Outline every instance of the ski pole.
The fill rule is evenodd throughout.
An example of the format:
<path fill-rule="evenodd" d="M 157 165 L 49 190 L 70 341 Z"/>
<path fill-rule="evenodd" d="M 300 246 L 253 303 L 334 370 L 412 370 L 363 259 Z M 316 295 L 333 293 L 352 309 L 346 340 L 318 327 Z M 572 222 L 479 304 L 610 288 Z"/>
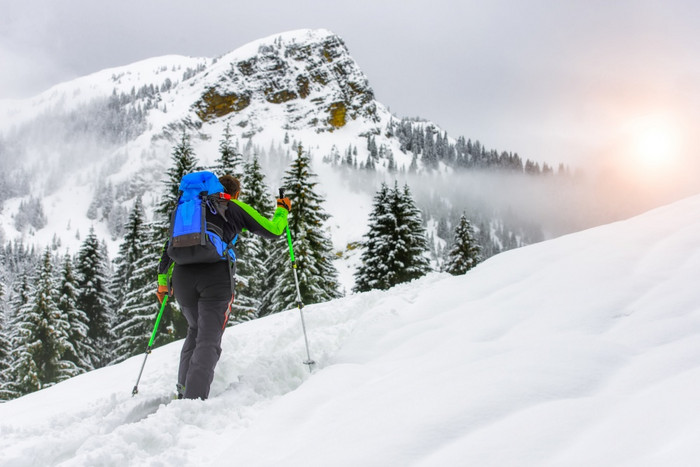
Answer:
<path fill-rule="evenodd" d="M 156 335 L 159 324 L 166 305 L 169 295 L 165 294 L 160 309 L 156 319 L 154 328 L 151 335 L 148 345 L 145 352 L 145 356 L 135 385 L 132 391 L 132 397 L 138 393 L 138 385 L 142 375 L 146 362 L 148 356 L 151 352 Z"/>
<path fill-rule="evenodd" d="M 293 250 L 292 241 L 289 225 L 286 228 L 286 233 L 290 256 L 294 277 L 296 289 L 296 298 L 297 304 L 300 314 L 307 355 L 307 360 L 302 362 L 309 367 L 309 371 L 312 372 L 312 366 L 316 363 L 310 358 L 309 344 L 306 329 L 304 317 L 302 309 L 304 307 L 301 297 L 297 272 L 297 267 Z M 280 188 L 279 191 L 280 198 L 284 198 L 284 188 Z"/>

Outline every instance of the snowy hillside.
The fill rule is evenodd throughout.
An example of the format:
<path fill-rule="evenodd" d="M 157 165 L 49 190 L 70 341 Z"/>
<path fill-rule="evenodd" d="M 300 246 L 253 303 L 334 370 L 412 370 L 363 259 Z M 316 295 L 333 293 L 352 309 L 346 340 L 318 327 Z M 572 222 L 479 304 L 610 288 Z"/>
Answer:
<path fill-rule="evenodd" d="M 137 397 L 130 394 L 143 357 L 83 375 L 0 406 L 0 466 L 91 465 L 412 466 L 477 465 L 510 466 L 694 465 L 700 457 L 700 404 L 700 288 L 700 196 L 695 196 L 638 217 L 497 255 L 462 277 L 435 275 L 382 292 L 358 294 L 305 308 L 312 355 L 319 363 L 311 375 L 303 364 L 304 345 L 297 311 L 293 310 L 227 329 L 222 352 L 210 399 L 206 401 L 168 401 L 174 386 L 179 342 L 157 349 L 150 355 Z"/>

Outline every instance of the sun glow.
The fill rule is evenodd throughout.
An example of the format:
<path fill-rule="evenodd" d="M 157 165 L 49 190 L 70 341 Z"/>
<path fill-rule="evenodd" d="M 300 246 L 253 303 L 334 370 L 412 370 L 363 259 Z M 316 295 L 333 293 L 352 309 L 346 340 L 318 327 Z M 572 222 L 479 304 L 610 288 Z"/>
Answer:
<path fill-rule="evenodd" d="M 651 169 L 667 167 L 673 164 L 679 155 L 680 147 L 680 134 L 677 128 L 670 120 L 659 117 L 647 117 L 635 120 L 629 125 L 627 133 L 630 156 L 639 164 Z"/>
<path fill-rule="evenodd" d="M 688 126 L 684 121 L 671 113 L 645 113 L 644 115 L 625 119 L 614 136 L 614 144 L 610 146 L 609 156 L 599 165 L 601 184 L 611 187 L 611 199 L 617 198 L 632 207 L 657 206 L 676 199 L 680 196 L 690 194 L 698 186 L 697 171 L 698 163 L 688 153 L 692 139 Z"/>

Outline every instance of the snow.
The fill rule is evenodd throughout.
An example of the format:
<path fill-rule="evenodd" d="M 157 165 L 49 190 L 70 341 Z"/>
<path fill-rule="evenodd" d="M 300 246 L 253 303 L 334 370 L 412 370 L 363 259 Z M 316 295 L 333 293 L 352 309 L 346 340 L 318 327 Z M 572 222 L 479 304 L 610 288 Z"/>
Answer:
<path fill-rule="evenodd" d="M 700 403 L 700 288 L 700 194 L 637 217 L 496 255 L 461 277 L 434 274 L 389 290 L 358 294 L 304 308 L 312 357 L 319 363 L 311 374 L 303 363 L 306 353 L 297 309 L 227 329 L 209 401 L 172 401 L 180 341 L 155 350 L 148 358 L 137 397 L 130 394 L 144 356 L 80 376 L 0 406 L 0 466 L 77 465 L 414 466 L 475 465 L 486 466 L 694 465 L 700 457 Z"/>
<path fill-rule="evenodd" d="M 59 107 L 64 111 L 68 112 L 98 97 L 109 97 L 113 92 L 129 94 L 133 88 L 139 89 L 143 85 L 153 84 L 159 87 L 168 79 L 174 84 L 181 81 L 186 68 L 195 68 L 199 65 L 209 65 L 213 59 L 172 55 L 166 55 L 143 60 L 127 65 L 105 69 L 73 80 L 58 84 L 30 99 L 0 99 L 0 130 L 5 130 L 35 117 L 43 112 Z"/>
<path fill-rule="evenodd" d="M 303 43 L 307 42 L 320 41 L 335 34 L 326 29 L 298 29 L 278 33 L 252 41 L 238 48 L 233 52 L 224 56 L 225 59 L 234 54 L 238 60 L 244 60 L 253 57 L 257 55 L 261 46 L 268 46 L 276 41 L 280 41 L 283 43 Z"/>

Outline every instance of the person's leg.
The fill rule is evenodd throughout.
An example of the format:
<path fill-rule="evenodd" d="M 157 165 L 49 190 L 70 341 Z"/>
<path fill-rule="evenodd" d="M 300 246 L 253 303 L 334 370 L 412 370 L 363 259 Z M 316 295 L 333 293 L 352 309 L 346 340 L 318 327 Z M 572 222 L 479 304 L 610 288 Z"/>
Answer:
<path fill-rule="evenodd" d="M 184 385 L 184 397 L 207 399 L 209 392 L 209 388 L 213 380 L 214 370 L 221 353 L 221 339 L 223 332 L 225 314 L 231 295 L 231 287 L 230 274 L 226 262 L 216 263 L 176 266 L 173 273 L 173 289 L 177 300 L 188 323 L 188 333 L 182 348 L 178 377 L 178 386 Z"/>
<path fill-rule="evenodd" d="M 197 398 L 204 399 L 208 397 L 210 388 L 214 375 L 214 370 L 221 353 L 221 341 L 223 333 L 224 315 L 229 301 L 200 301 L 198 313 L 199 317 L 195 348 L 191 355 L 185 383 L 185 398 Z"/>
<path fill-rule="evenodd" d="M 196 307 L 193 308 L 182 306 L 181 310 L 188 323 L 188 328 L 187 335 L 184 341 L 180 356 L 180 360 L 177 383 L 178 383 L 178 396 L 184 396 L 184 389 L 186 386 L 186 377 L 188 372 L 190 361 L 196 345 L 196 340 L 198 333 L 197 320 L 198 322 L 198 312 Z"/>
<path fill-rule="evenodd" d="M 177 381 L 177 387 L 178 397 L 183 397 L 187 374 L 191 357 L 196 345 L 196 340 L 198 332 L 198 305 L 199 295 L 196 289 L 196 271 L 193 271 L 191 267 L 176 265 L 173 271 L 173 290 L 176 296 L 175 298 L 180 306 L 181 311 L 188 324 L 188 331 L 181 350 Z"/>
<path fill-rule="evenodd" d="M 191 357 L 185 385 L 185 397 L 207 399 L 214 375 L 214 370 L 221 354 L 221 341 L 224 330 L 225 315 L 231 295 L 231 284 L 229 270 L 225 262 L 206 265 L 198 271 L 197 290 L 199 295 L 196 345 Z"/>

